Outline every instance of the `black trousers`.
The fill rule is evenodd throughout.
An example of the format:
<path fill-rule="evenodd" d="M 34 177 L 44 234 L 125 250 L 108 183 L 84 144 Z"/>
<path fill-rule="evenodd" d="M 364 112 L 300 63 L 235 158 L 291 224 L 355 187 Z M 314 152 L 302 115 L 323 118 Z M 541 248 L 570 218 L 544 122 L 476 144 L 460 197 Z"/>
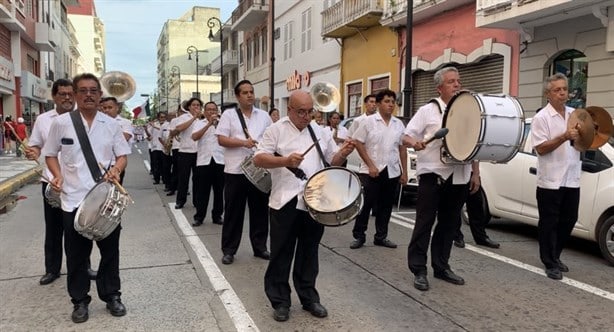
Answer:
<path fill-rule="evenodd" d="M 243 229 L 246 201 L 249 208 L 249 235 L 254 253 L 258 253 L 267 250 L 267 240 L 269 231 L 268 216 L 268 199 L 269 195 L 260 191 L 242 174 L 231 174 L 225 173 L 225 184 L 224 193 L 225 209 L 221 245 L 223 254 L 235 255 L 240 244 Z"/>
<path fill-rule="evenodd" d="M 460 213 L 463 202 L 465 202 L 468 191 L 468 184 L 458 185 L 452 185 L 452 175 L 447 180 L 443 180 L 439 175 L 432 173 L 420 175 L 417 195 L 416 210 L 417 215 L 415 224 L 408 250 L 408 267 L 415 275 L 427 273 L 427 253 L 431 237 L 430 233 L 437 218 L 437 224 L 432 235 L 431 252 L 431 265 L 436 272 L 451 268 L 448 263 L 453 241 L 460 222 Z"/>
<path fill-rule="evenodd" d="M 538 239 L 540 251 L 540 257 L 542 262 L 546 268 L 553 268 L 558 266 L 558 262 L 564 246 L 569 237 L 578 218 L 580 188 L 574 188 L 562 187 L 557 190 L 539 188 L 538 186 L 536 193 L 539 217 L 538 226 Z"/>
<path fill-rule="evenodd" d="M 371 209 L 377 204 L 378 208 L 375 212 L 375 226 L 376 230 L 374 240 L 381 240 L 386 239 L 388 232 L 388 227 L 391 215 L 395 193 L 398 191 L 399 177 L 392 178 L 388 178 L 388 173 L 387 168 L 384 168 L 377 177 L 373 178 L 367 174 L 360 174 L 358 175 L 362 183 L 364 191 L 364 204 L 362 209 L 355 222 L 352 233 L 355 239 L 365 240 L 365 233 L 368 227 Z"/>
<path fill-rule="evenodd" d="M 171 164 L 170 181 L 168 184 L 168 189 L 172 191 L 176 191 L 177 189 L 178 177 L 178 156 L 179 154 L 178 149 L 173 149 L 171 152 Z"/>
<path fill-rule="evenodd" d="M 45 229 L 44 254 L 45 256 L 45 269 L 46 273 L 60 274 L 63 252 L 63 243 L 62 245 L 64 231 L 63 218 L 63 212 L 60 207 L 56 208 L 52 207 L 45 199 L 45 191 L 48 185 L 45 181 L 42 184 L 42 193 L 44 209 Z"/>
<path fill-rule="evenodd" d="M 90 287 L 90 281 L 88 273 L 89 260 L 93 245 L 93 241 L 86 238 L 79 234 L 74 228 L 74 220 L 77 209 L 72 212 L 67 212 L 63 211 L 63 218 L 65 233 L 65 239 L 67 262 L 67 287 L 72 303 L 88 303 L 92 300 L 89 295 Z M 110 300 L 113 296 L 121 296 L 120 292 L 121 284 L 119 274 L 119 241 L 121 229 L 121 223 L 109 236 L 100 241 L 96 241 L 101 257 L 98 269 L 96 283 L 98 295 L 100 299 L 106 302 Z"/>
<path fill-rule="evenodd" d="M 213 219 L 220 218 L 222 217 L 224 206 L 223 196 L 224 184 L 224 164 L 217 164 L 212 157 L 208 166 L 196 166 L 196 170 L 194 174 L 194 181 L 199 184 L 194 189 L 194 197 L 196 201 L 196 213 L 193 220 L 201 222 L 205 219 L 209 201 L 211 189 L 214 194 L 212 214 Z"/>
<path fill-rule="evenodd" d="M 484 215 L 484 211 L 483 206 L 484 203 L 480 191 L 473 194 L 468 194 L 466 202 L 465 202 L 467 210 L 469 220 L 469 224 L 470 228 L 474 241 L 478 242 L 482 242 L 489 238 L 485 231 L 486 225 L 486 219 Z M 456 240 L 464 240 L 464 236 L 461 230 L 461 222 L 459 225 L 455 239 Z"/>
<path fill-rule="evenodd" d="M 300 300 L 301 304 L 320 303 L 319 294 L 315 287 L 319 269 L 319 261 L 318 254 L 319 244 L 324 232 L 324 226 L 314 221 L 306 211 L 296 209 L 297 199 L 296 197 L 279 210 L 270 209 L 271 235 L 271 258 L 264 278 L 265 292 L 274 309 L 282 305 L 290 307 L 291 303 L 291 291 L 289 283 L 290 270 L 292 269 L 294 287 Z M 295 263 L 292 268 L 293 258 Z"/>
<path fill-rule="evenodd" d="M 172 162 L 172 157 L 173 156 L 162 153 L 161 172 L 161 176 L 162 180 L 165 185 L 165 189 L 169 189 L 170 187 L 171 182 Z"/>
<path fill-rule="evenodd" d="M 164 155 L 162 151 L 160 150 L 152 150 L 151 153 L 151 167 L 153 178 L 155 182 L 159 182 L 161 178 L 162 172 L 162 160 Z"/>
<path fill-rule="evenodd" d="M 185 204 L 187 200 L 187 195 L 191 173 L 194 174 L 196 166 L 197 153 L 190 153 L 178 152 L 178 160 L 177 189 L 176 204 Z M 198 184 L 196 183 L 195 179 L 192 179 L 192 192 L 194 192 L 195 188 Z M 193 196 L 192 204 L 196 206 L 197 203 Z"/>

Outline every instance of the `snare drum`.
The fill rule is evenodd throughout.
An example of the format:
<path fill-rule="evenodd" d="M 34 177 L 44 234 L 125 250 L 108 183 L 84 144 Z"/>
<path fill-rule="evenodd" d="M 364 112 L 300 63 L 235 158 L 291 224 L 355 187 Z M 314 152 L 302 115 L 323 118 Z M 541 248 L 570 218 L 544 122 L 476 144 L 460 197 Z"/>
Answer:
<path fill-rule="evenodd" d="M 255 166 L 253 162 L 253 154 L 245 158 L 241 164 L 240 167 L 243 173 L 252 184 L 261 191 L 265 193 L 269 193 L 271 191 L 272 183 L 270 172 L 266 169 Z"/>
<path fill-rule="evenodd" d="M 128 196 L 121 193 L 116 186 L 108 182 L 100 182 L 90 190 L 76 212 L 74 223 L 75 230 L 88 239 L 98 241 L 105 238 L 114 231 L 121 221 L 121 217 L 129 201 Z"/>
<path fill-rule="evenodd" d="M 344 168 L 338 167 L 330 167 L 321 170 L 310 177 L 307 182 L 304 189 L 304 199 L 309 213 L 314 220 L 325 226 L 341 226 L 355 219 L 362 209 L 364 201 L 362 187 L 360 180 L 355 173 Z"/>
<path fill-rule="evenodd" d="M 444 163 L 467 162 L 475 160 L 499 163 L 505 163 L 512 159 L 518 151 L 524 135 L 524 117 L 523 110 L 519 102 L 513 97 L 505 95 L 478 94 L 465 91 L 458 94 L 451 99 L 443 119 L 443 127 L 450 130 L 444 138 L 442 159 Z M 448 153 L 451 159 L 446 159 Z"/>
<path fill-rule="evenodd" d="M 55 208 L 59 208 L 61 207 L 61 203 L 60 192 L 53 189 L 52 185 L 49 182 L 46 186 L 45 192 L 44 193 L 44 197 L 47 202 L 51 207 Z"/>

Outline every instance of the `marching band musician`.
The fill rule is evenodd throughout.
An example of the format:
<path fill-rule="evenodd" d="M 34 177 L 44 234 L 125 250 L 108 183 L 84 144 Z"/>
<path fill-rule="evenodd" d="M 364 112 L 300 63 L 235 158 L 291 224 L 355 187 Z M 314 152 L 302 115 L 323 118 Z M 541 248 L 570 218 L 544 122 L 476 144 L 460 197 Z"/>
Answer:
<path fill-rule="evenodd" d="M 355 249 L 362 247 L 365 242 L 365 233 L 367 229 L 372 206 L 377 203 L 375 223 L 376 231 L 374 238 L 374 245 L 396 249 L 397 245 L 388 239 L 388 226 L 390 219 L 394 197 L 399 181 L 402 185 L 407 182 L 407 149 L 403 144 L 402 140 L 404 128 L 402 121 L 392 115 L 395 108 L 396 95 L 393 91 L 386 89 L 379 92 L 376 97 L 376 101 L 379 112 L 363 120 L 360 126 L 353 135 L 353 140 L 360 157 L 364 162 L 360 164 L 359 176 L 364 189 L 365 197 L 363 209 L 357 218 L 352 232 L 355 240 L 351 243 L 350 248 Z"/>
<path fill-rule="evenodd" d="M 544 84 L 544 92 L 549 103 L 534 116 L 531 125 L 531 134 L 533 147 L 537 153 L 537 184 L 536 195 L 539 215 L 538 228 L 538 237 L 540 258 L 545 267 L 546 274 L 550 279 L 558 280 L 562 279 L 562 272 L 568 272 L 569 268 L 559 259 L 564 246 L 571 233 L 578 218 L 581 166 L 580 152 L 566 141 L 579 139 L 578 128 L 568 128 L 567 123 L 574 109 L 564 105 L 568 100 L 568 81 L 565 75 L 558 73 L 547 78 Z"/>
<path fill-rule="evenodd" d="M 352 137 L 354 132 L 357 130 L 363 120 L 377 112 L 376 95 L 370 94 L 363 98 L 363 104 L 365 109 L 364 113 L 353 120 L 351 125 L 348 131 L 348 137 Z"/>
<path fill-rule="evenodd" d="M 431 264 L 436 278 L 458 285 L 464 285 L 464 279 L 454 273 L 448 264 L 454 237 L 461 221 L 460 212 L 469 190 L 473 193 L 477 191 L 480 185 L 478 163 L 454 165 L 443 163 L 440 158 L 441 139 L 426 145 L 425 141 L 442 127 L 443 113 L 451 99 L 461 88 L 460 76 L 456 67 L 445 67 L 435 72 L 434 79 L 439 97 L 421 107 L 410 121 L 405 130 L 404 143 L 414 148 L 417 153 L 417 167 L 416 174 L 419 178 L 416 208 L 416 222 L 408 248 L 408 267 L 415 276 L 414 288 L 426 292 L 429 288 L 426 265 L 429 242 L 431 240 Z M 436 217 L 438 221 L 431 238 L 431 233 Z"/>
<path fill-rule="evenodd" d="M 177 118 L 177 124 L 171 132 L 172 137 L 178 136 L 180 144 L 177 161 L 178 166 L 177 181 L 177 192 L 175 209 L 182 209 L 187 200 L 187 196 L 190 178 L 190 174 L 194 174 L 196 165 L 197 151 L 197 143 L 191 139 L 193 124 L 197 120 L 202 108 L 203 103 L 199 98 L 193 97 L 186 102 L 189 111 Z M 192 177 L 192 192 L 195 192 L 197 186 L 196 179 Z M 191 201 L 195 207 L 197 203 L 194 195 Z"/>
<path fill-rule="evenodd" d="M 132 140 L 133 134 L 132 124 L 129 120 L 119 116 L 120 108 L 120 104 L 115 97 L 102 97 L 100 103 L 100 108 L 102 112 L 109 116 L 117 121 L 122 129 L 123 134 L 127 142 L 130 144 Z M 123 185 L 123 180 L 125 175 L 125 171 L 120 174 L 120 179 L 119 183 Z"/>
<path fill-rule="evenodd" d="M 87 194 L 96 184 L 91 173 L 70 115 L 71 111 L 57 117 L 52 125 L 42 153 L 46 158 L 47 166 L 53 175 L 51 186 L 61 193 L 67 262 L 67 289 L 74 307 L 71 318 L 74 323 L 86 322 L 89 316 L 88 311 L 90 283 L 87 267 L 93 243 L 74 229 L 74 220 L 78 206 L 82 202 Z M 73 78 L 73 91 L 76 95 L 77 111 L 84 126 L 95 160 L 106 166 L 114 161 L 114 166 L 105 172 L 104 179 L 118 181 L 120 173 L 127 167 L 127 156 L 131 150 L 122 133 L 122 129 L 115 120 L 98 111 L 99 102 L 102 92 L 98 78 L 92 74 L 86 73 Z M 106 307 L 113 316 L 123 316 L 127 311 L 121 300 L 119 269 L 119 243 L 121 224 L 107 237 L 97 242 L 101 257 L 96 284 L 99 298 L 107 303 Z M 61 158 L 57 157 L 61 151 Z"/>
<path fill-rule="evenodd" d="M 157 120 L 152 124 L 150 134 L 151 132 L 151 165 L 152 173 L 154 181 L 153 184 L 159 184 L 162 176 L 162 167 L 163 149 L 163 145 L 160 140 L 162 133 L 161 127 L 166 120 L 166 112 L 158 112 L 157 115 Z"/>
<path fill-rule="evenodd" d="M 293 276 L 294 286 L 303 308 L 315 316 L 322 318 L 328 315 L 326 308 L 320 303 L 320 298 L 315 286 L 319 270 L 318 253 L 319 244 L 324 231 L 324 226 L 318 223 L 308 214 L 302 195 L 305 183 L 284 167 L 301 168 L 308 177 L 323 168 L 323 161 L 315 148 L 303 157 L 301 153 L 314 143 L 308 125 L 312 129 L 325 159 L 333 165 L 341 165 L 353 150 L 353 144 L 350 140 L 339 148 L 329 135 L 323 133 L 328 130 L 309 122 L 314 111 L 312 97 L 305 91 L 295 91 L 290 95 L 287 112 L 288 116 L 281 119 L 266 130 L 254 158 L 256 166 L 270 168 L 272 183 L 272 189 L 269 201 L 271 232 L 271 258 L 264 279 L 265 292 L 274 310 L 273 318 L 278 321 L 285 321 L 289 319 L 289 309 L 291 305 L 289 278 L 292 262 L 294 258 Z"/>
<path fill-rule="evenodd" d="M 173 139 L 170 135 L 170 124 L 172 120 L 176 117 L 176 111 L 172 110 L 167 115 L 166 121 L 164 123 L 161 127 L 161 135 L 160 139 L 163 146 L 162 167 L 162 171 L 161 171 L 163 183 L 165 184 L 165 189 L 163 190 L 167 193 L 171 191 L 172 158 L 172 149 Z"/>
<path fill-rule="evenodd" d="M 225 162 L 225 189 L 224 194 L 225 208 L 221 244 L 223 256 L 222 264 L 232 264 L 241 241 L 246 201 L 249 206 L 249 220 L 250 226 L 249 235 L 255 256 L 267 260 L 271 257 L 267 247 L 267 241 L 269 229 L 267 208 L 268 194 L 264 193 L 251 183 L 241 169 L 241 164 L 246 157 L 252 155 L 265 130 L 272 122 L 267 112 L 254 107 L 254 88 L 250 81 L 242 80 L 234 87 L 234 92 L 239 105 L 234 109 L 227 109 L 223 112 L 216 130 L 219 144 L 225 148 L 224 158 Z M 247 138 L 238 114 L 243 116 L 249 136 Z"/>
<path fill-rule="evenodd" d="M 198 146 L 196 168 L 194 175 L 195 180 L 199 185 L 194 188 L 194 193 L 197 204 L 195 205 L 196 209 L 193 226 L 200 226 L 205 218 L 207 210 L 211 190 L 213 189 L 214 196 L 212 214 L 212 222 L 215 224 L 223 224 L 222 216 L 223 212 L 224 166 L 224 150 L 219 144 L 215 132 L 215 127 L 219 121 L 218 116 L 218 109 L 215 102 L 210 101 L 205 104 L 205 118 L 194 123 L 192 135 L 192 139 L 198 142 Z"/>
<path fill-rule="evenodd" d="M 55 108 L 39 115 L 35 121 L 31 136 L 29 140 L 29 146 L 25 150 L 26 157 L 31 160 L 38 160 L 49 134 L 50 128 L 53 121 L 59 115 L 72 111 L 75 104 L 72 83 L 69 79 L 57 79 L 52 86 L 52 97 L 55 104 Z M 62 262 L 62 242 L 64 229 L 62 219 L 62 208 L 51 206 L 45 198 L 45 194 L 48 184 L 46 180 L 41 179 L 44 210 L 45 228 L 44 254 L 45 258 L 45 275 L 40 279 L 39 284 L 44 285 L 49 284 L 60 277 L 60 273 Z M 45 173 L 47 179 L 51 179 L 52 175 L 50 171 L 46 168 Z"/>
<path fill-rule="evenodd" d="M 180 116 L 186 112 L 184 108 L 181 106 L 182 102 L 177 108 L 177 111 L 173 118 L 169 122 L 169 137 L 172 137 L 171 156 L 171 163 L 170 182 L 168 188 L 167 196 L 173 196 L 177 190 L 178 176 L 178 159 L 180 144 L 180 142 L 177 135 L 175 134 L 174 129 L 176 129 Z"/>
<path fill-rule="evenodd" d="M 334 112 L 330 112 L 328 119 L 328 127 L 327 127 L 330 131 L 333 139 L 338 146 L 341 146 L 348 137 L 348 129 L 344 127 L 339 125 L 341 121 L 340 114 L 336 111 L 332 111 Z"/>

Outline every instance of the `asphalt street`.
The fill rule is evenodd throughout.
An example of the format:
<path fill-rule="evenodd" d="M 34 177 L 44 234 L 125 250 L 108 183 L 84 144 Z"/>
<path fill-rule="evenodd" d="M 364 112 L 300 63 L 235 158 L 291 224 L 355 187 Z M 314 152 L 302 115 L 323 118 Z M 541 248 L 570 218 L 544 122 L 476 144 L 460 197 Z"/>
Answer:
<path fill-rule="evenodd" d="M 329 316 L 323 319 L 315 318 L 301 308 L 298 298 L 294 296 L 289 321 L 282 323 L 272 320 L 272 310 L 263 290 L 263 276 L 268 262 L 253 256 L 247 235 L 248 225 L 244 226 L 244 238 L 233 265 L 222 265 L 220 246 L 221 226 L 210 223 L 210 210 L 203 226 L 193 228 L 190 224 L 195 211 L 190 202 L 181 210 L 174 210 L 174 197 L 166 197 L 160 185 L 153 185 L 147 170 L 148 165 L 145 145 L 138 145 L 130 157 L 125 186 L 136 202 L 127 208 L 122 222 L 121 255 L 122 298 L 129 312 L 122 318 L 110 317 L 92 287 L 93 301 L 88 322 L 77 326 L 70 321 L 71 305 L 65 289 L 65 267 L 61 279 L 48 286 L 38 286 L 38 279 L 44 273 L 42 247 L 44 233 L 40 184 L 24 186 L 18 193 L 23 199 L 10 211 L 0 217 L 0 331 L 58 330 L 125 331 L 485 331 L 614 331 L 614 268 L 601 258 L 595 243 L 574 239 L 563 253 L 563 260 L 570 268 L 563 281 L 554 281 L 545 277 L 538 256 L 535 228 L 506 220 L 493 220 L 488 229 L 489 235 L 503 245 L 499 250 L 474 246 L 468 227 L 463 226 L 467 244 L 465 249 L 454 248 L 450 262 L 454 271 L 466 279 L 464 286 L 448 284 L 429 275 L 431 290 L 423 293 L 413 288 L 413 277 L 407 267 L 407 248 L 415 215 L 411 202 L 405 202 L 398 212 L 395 207 L 389 238 L 400 245 L 396 250 L 372 245 L 373 223 L 369 225 L 367 246 L 356 250 L 349 249 L 352 224 L 326 230 L 320 249 L 320 273 L 317 285 L 323 305 L 328 308 Z M 98 252 L 94 249 L 94 262 Z"/>

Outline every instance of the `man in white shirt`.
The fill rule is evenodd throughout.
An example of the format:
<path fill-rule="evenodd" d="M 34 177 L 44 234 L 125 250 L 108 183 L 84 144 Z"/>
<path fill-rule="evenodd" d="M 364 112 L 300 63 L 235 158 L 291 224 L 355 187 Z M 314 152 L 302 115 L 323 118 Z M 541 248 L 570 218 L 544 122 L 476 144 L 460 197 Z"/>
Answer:
<path fill-rule="evenodd" d="M 246 202 L 249 206 L 249 220 L 250 226 L 249 235 L 254 255 L 268 261 L 270 254 L 267 248 L 268 228 L 268 213 L 267 208 L 268 194 L 261 191 L 243 174 L 240 166 L 245 158 L 253 154 L 265 130 L 273 122 L 267 112 L 254 107 L 254 88 L 250 81 L 244 80 L 237 83 L 234 92 L 239 105 L 237 109 L 226 109 L 221 116 L 216 132 L 220 146 L 225 148 L 224 158 L 225 164 L 225 189 L 224 194 L 225 208 L 221 243 L 223 256 L 222 264 L 232 264 L 241 241 Z M 240 120 L 239 115 L 243 117 L 246 125 L 245 132 Z"/>
<path fill-rule="evenodd" d="M 45 257 L 45 275 L 40 279 L 39 284 L 44 285 L 49 284 L 59 277 L 62 263 L 63 249 L 62 241 L 64 229 L 62 219 L 62 208 L 51 206 L 45 198 L 45 194 L 48 184 L 46 179 L 50 179 L 52 175 L 48 169 L 45 169 L 45 178 L 41 178 L 43 203 L 44 207 L 45 229 L 44 255 Z M 25 151 L 26 157 L 31 160 L 38 160 L 40 156 L 41 150 L 44 146 L 47 139 L 52 122 L 59 115 L 72 111 L 75 104 L 72 83 L 69 79 L 57 79 L 52 86 L 52 97 L 55 104 L 55 108 L 39 115 L 35 121 L 29 141 L 29 146 Z"/>
<path fill-rule="evenodd" d="M 285 167 L 301 168 L 308 178 L 324 167 L 317 149 L 303 157 L 301 153 L 314 143 L 308 127 L 312 129 L 326 161 L 335 166 L 341 165 L 354 147 L 350 141 L 344 143 L 340 149 L 329 135 L 323 134 L 327 129 L 314 124 L 310 125 L 311 116 L 314 112 L 312 99 L 306 91 L 296 91 L 291 94 L 288 104 L 288 116 L 281 119 L 267 129 L 253 161 L 259 167 L 269 168 L 272 176 L 272 188 L 269 202 L 271 230 L 271 258 L 265 276 L 265 291 L 274 311 L 273 318 L 278 321 L 285 321 L 289 319 L 289 309 L 291 305 L 289 278 L 292 262 L 294 258 L 293 274 L 294 286 L 303 308 L 316 317 L 326 317 L 328 313 L 325 307 L 320 304 L 320 298 L 315 286 L 319 269 L 318 250 L 325 226 L 316 222 L 307 212 L 302 193 L 306 182 L 298 178 Z"/>
<path fill-rule="evenodd" d="M 93 245 L 92 241 L 78 233 L 74 227 L 74 219 L 78 208 L 88 193 L 97 183 L 87 164 L 85 156 L 70 115 L 73 111 L 57 116 L 52 125 L 42 153 L 46 158 L 46 163 L 53 176 L 51 184 L 55 190 L 61 192 L 67 263 L 67 289 L 74 307 L 71 319 L 79 324 L 88 320 L 88 312 L 90 281 L 87 269 L 88 262 Z M 131 150 L 122 133 L 121 128 L 116 121 L 98 110 L 102 92 L 99 80 L 94 74 L 85 73 L 74 78 L 73 83 L 78 115 L 84 126 L 96 162 L 104 165 L 115 164 L 104 175 L 104 179 L 118 181 L 120 173 L 127 167 L 127 156 Z M 123 316 L 127 311 L 121 300 L 119 269 L 119 244 L 121 225 L 118 225 L 110 235 L 97 242 L 101 257 L 96 284 L 99 298 L 107 303 L 106 307 L 113 316 Z M 57 157 L 61 151 L 61 158 Z"/>
<path fill-rule="evenodd" d="M 161 172 L 162 180 L 165 185 L 164 191 L 167 193 L 171 191 L 172 158 L 172 141 L 173 139 L 170 135 L 171 132 L 170 127 L 170 123 L 176 116 L 176 111 L 171 111 L 167 114 L 166 121 L 162 124 L 161 129 L 160 141 L 163 146 L 163 151 L 161 167 L 162 167 Z"/>
<path fill-rule="evenodd" d="M 411 271 L 415 276 L 414 287 L 424 292 L 429 289 L 426 264 L 429 241 L 431 242 L 431 264 L 436 278 L 458 285 L 464 285 L 464 279 L 454 273 L 448 264 L 454 237 L 461 221 L 461 209 L 469 190 L 476 192 L 480 184 L 478 163 L 454 165 L 442 163 L 440 158 L 441 140 L 436 140 L 427 145 L 425 141 L 431 137 L 442 125 L 443 113 L 453 96 L 461 90 L 460 75 L 455 67 L 445 67 L 435 72 L 434 79 L 439 97 L 422 106 L 412 118 L 405 129 L 404 143 L 414 148 L 417 153 L 417 167 L 416 174 L 419 178 L 416 208 L 416 222 L 408 248 L 408 264 Z M 437 217 L 438 222 L 431 239 L 431 230 Z"/>
<path fill-rule="evenodd" d="M 352 138 L 354 133 L 358 128 L 363 120 L 377 112 L 377 107 L 376 98 L 374 94 L 370 94 L 363 98 L 363 103 L 365 110 L 363 114 L 358 117 L 354 119 L 347 133 L 348 137 Z"/>
<path fill-rule="evenodd" d="M 201 226 L 206 216 L 210 194 L 212 188 L 214 194 L 212 214 L 212 222 L 215 224 L 223 224 L 222 216 L 223 212 L 224 164 L 224 149 L 219 145 L 215 131 L 215 127 L 218 123 L 218 109 L 215 102 L 211 101 L 205 104 L 205 118 L 194 123 L 192 135 L 192 139 L 198 143 L 198 148 L 196 166 L 194 177 L 199 184 L 195 189 L 194 195 L 197 203 L 193 226 Z"/>
<path fill-rule="evenodd" d="M 531 125 L 531 134 L 533 147 L 537 153 L 537 184 L 536 195 L 539 215 L 538 228 L 538 238 L 541 262 L 545 265 L 546 274 L 549 278 L 557 280 L 562 279 L 562 272 L 568 272 L 569 268 L 559 259 L 566 241 L 569 237 L 578 218 L 581 166 L 580 152 L 575 149 L 568 142 L 579 138 L 578 128 L 569 128 L 567 124 L 574 109 L 564 105 L 568 99 L 568 82 L 565 75 L 558 73 L 547 78 L 544 85 L 544 92 L 549 103 L 534 116 Z"/>
<path fill-rule="evenodd" d="M 374 245 L 391 248 L 395 248 L 398 246 L 387 238 L 390 218 L 395 194 L 398 190 L 399 181 L 402 184 L 407 182 L 407 149 L 403 144 L 402 140 L 404 129 L 402 121 L 392 115 L 395 108 L 396 94 L 392 91 L 387 89 L 379 92 L 376 97 L 379 112 L 374 115 L 364 119 L 362 124 L 353 135 L 353 140 L 362 161 L 359 171 L 359 175 L 364 191 L 364 205 L 355 222 L 352 233 L 355 240 L 351 243 L 350 248 L 355 249 L 362 247 L 366 240 L 365 236 L 372 207 L 376 204 L 377 208 L 375 222 L 376 232 L 374 236 Z"/>
<path fill-rule="evenodd" d="M 162 167 L 163 149 L 163 145 L 160 140 L 162 133 L 161 128 L 166 120 L 166 112 L 158 112 L 157 115 L 157 119 L 151 126 L 149 132 L 151 136 L 151 165 L 152 175 L 154 180 L 153 184 L 159 184 L 162 177 Z"/>
<path fill-rule="evenodd" d="M 131 144 L 133 133 L 132 123 L 128 120 L 120 116 L 119 117 L 120 109 L 120 104 L 115 97 L 103 97 L 100 102 L 100 107 L 101 111 L 112 118 L 116 120 L 122 129 L 123 135 L 130 146 Z M 125 171 L 120 174 L 120 184 L 123 184 L 123 180 L 125 175 Z"/>
<path fill-rule="evenodd" d="M 180 106 L 179 106 L 176 114 L 172 118 L 169 122 L 169 126 L 168 128 L 170 137 L 173 137 L 172 141 L 171 154 L 171 162 L 170 183 L 169 181 L 167 196 L 174 196 L 177 189 L 178 177 L 178 160 L 180 144 L 179 137 L 177 134 L 176 128 L 180 119 L 180 116 L 184 114 L 185 110 Z"/>
<path fill-rule="evenodd" d="M 177 124 L 171 131 L 171 136 L 179 138 L 179 146 L 177 162 L 178 167 L 177 178 L 177 192 L 175 209 L 182 209 L 186 202 L 190 178 L 190 175 L 195 173 L 197 153 L 197 142 L 191 138 L 194 124 L 201 112 L 203 103 L 199 98 L 192 97 L 185 103 L 189 110 L 177 119 Z M 197 179 L 192 177 L 192 192 L 196 191 L 196 186 L 198 186 Z M 197 203 L 194 195 L 191 201 L 195 207 Z"/>

